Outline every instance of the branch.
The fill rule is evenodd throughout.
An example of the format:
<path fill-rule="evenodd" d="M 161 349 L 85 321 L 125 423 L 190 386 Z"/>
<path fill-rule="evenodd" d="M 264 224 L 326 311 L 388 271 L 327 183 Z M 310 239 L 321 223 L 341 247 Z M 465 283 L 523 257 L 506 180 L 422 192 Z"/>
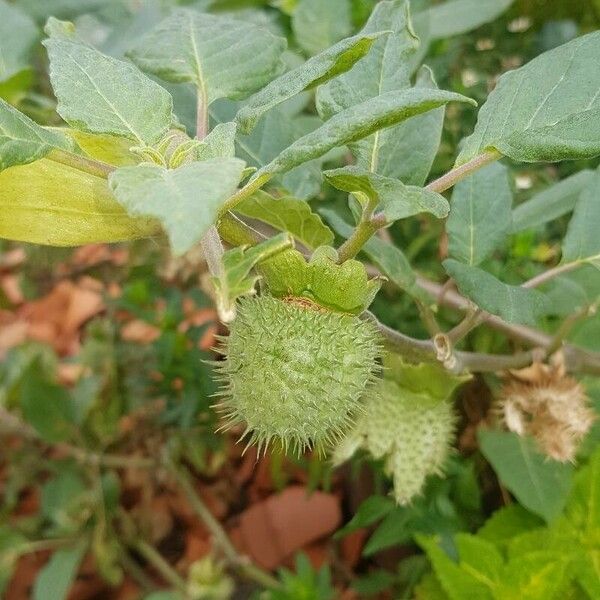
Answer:
<path fill-rule="evenodd" d="M 503 333 L 512 339 L 522 342 L 534 347 L 543 348 L 546 352 L 550 350 L 555 341 L 554 337 L 538 330 L 527 326 L 509 323 L 494 315 L 488 315 L 485 324 Z M 569 344 L 563 344 L 562 348 L 569 371 L 600 375 L 600 353 L 589 351 L 577 346 Z M 432 295 L 442 305 L 461 311 L 467 311 L 472 308 L 472 304 L 469 300 L 453 290 L 448 290 L 442 285 L 422 277 L 417 277 L 417 285 Z"/>
<path fill-rule="evenodd" d="M 156 467 L 156 461 L 150 458 L 97 453 L 63 442 L 50 444 L 41 439 L 37 431 L 22 421 L 15 415 L 0 406 L 0 433 L 17 435 L 29 441 L 39 443 L 49 449 L 51 448 L 70 456 L 79 462 L 86 464 L 99 465 L 109 468 L 151 468 Z"/>
<path fill-rule="evenodd" d="M 466 371 L 473 372 L 494 372 L 525 367 L 531 364 L 538 355 L 535 350 L 508 355 L 499 355 L 458 351 L 453 351 L 450 357 L 443 363 L 450 372 L 459 373 Z M 407 357 L 414 362 L 430 362 L 439 363 L 438 350 L 435 343 L 431 340 L 419 340 L 396 331 L 379 322 L 373 314 L 368 312 L 364 316 L 375 324 L 392 350 Z"/>
<path fill-rule="evenodd" d="M 528 352 L 515 355 L 491 355 L 454 351 L 457 361 L 457 365 L 473 371 L 490 371 L 517 368 L 530 364 L 538 355 Z M 433 342 L 428 340 L 417 340 L 396 331 L 377 322 L 383 335 L 396 351 L 414 360 L 437 362 L 437 356 Z M 486 324 L 513 339 L 526 343 L 535 348 L 542 348 L 546 353 L 555 341 L 553 337 L 530 327 L 508 323 L 495 315 L 489 315 L 486 320 Z M 230 213 L 223 216 L 219 224 L 219 229 L 224 239 L 235 245 L 245 244 L 252 245 L 260 243 L 262 236 L 234 215 Z M 462 311 L 472 311 L 473 306 L 471 302 L 457 292 L 437 283 L 421 277 L 417 277 L 417 285 L 432 295 L 438 303 Z M 565 355 L 566 364 L 570 371 L 594 374 L 600 374 L 600 353 L 590 352 L 576 346 L 565 344 L 562 348 Z"/>

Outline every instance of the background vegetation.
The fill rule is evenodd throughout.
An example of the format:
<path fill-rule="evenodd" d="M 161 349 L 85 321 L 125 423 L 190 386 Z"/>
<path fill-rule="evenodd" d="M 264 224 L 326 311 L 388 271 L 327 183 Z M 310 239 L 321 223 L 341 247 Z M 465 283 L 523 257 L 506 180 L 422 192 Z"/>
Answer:
<path fill-rule="evenodd" d="M 599 425 L 587 435 L 574 464 L 547 460 L 527 439 L 489 428 L 495 418 L 491 406 L 502 381 L 494 374 L 478 375 L 459 389 L 457 447 L 443 476 L 430 476 L 424 494 L 407 507 L 395 506 L 381 464 L 361 454 L 335 470 L 327 459 L 309 453 L 296 459 L 276 450 L 263 456 L 236 444 L 236 432 L 218 435 L 211 362 L 217 333 L 221 333 L 202 256 L 195 251 L 173 259 L 162 237 L 127 244 L 86 246 L 69 250 L 0 241 L 0 594 L 10 600 L 216 598 L 306 598 L 531 599 L 600 597 Z M 0 3 L 0 96 L 41 124 L 60 125 L 48 78 L 46 54 L 39 42 L 48 16 L 74 21 L 81 36 L 112 56 L 121 56 L 134 40 L 181 3 L 203 10 L 231 12 L 288 38 L 292 65 L 358 30 L 369 16 L 375 0 L 202 0 L 195 2 L 124 0 L 20 0 Z M 490 22 L 473 10 L 475 28 L 449 16 L 427 46 L 426 60 L 441 88 L 462 93 L 483 103 L 499 75 L 600 25 L 599 0 L 516 0 Z M 519 212 L 519 207 L 556 182 L 598 168 L 599 159 L 539 165 L 508 162 L 515 218 L 523 219 L 504 249 L 490 256 L 485 267 L 509 283 L 524 282 L 555 263 L 581 186 L 573 183 L 538 208 Z M 556 280 L 547 291 L 559 314 L 543 319 L 543 330 L 555 333 L 559 319 L 567 317 L 564 339 L 588 350 L 600 351 L 600 316 L 592 311 L 600 297 L 600 276 L 592 265 Z M 440 260 L 449 254 L 443 221 L 420 217 L 392 225 L 385 241 L 401 248 L 430 289 L 439 294 L 443 275 Z M 303 93 L 288 113 L 278 113 L 246 139 L 243 150 L 252 165 L 267 161 L 317 119 L 312 93 Z M 316 211 L 345 210 L 345 196 L 321 181 L 321 164 L 309 164 L 280 183 Z M 416 306 L 391 284 L 385 285 L 371 309 L 381 321 L 419 339 L 429 336 Z M 430 175 L 431 180 L 452 168 L 459 142 L 473 131 L 477 113 L 466 104 L 448 105 L 440 149 Z M 474 330 L 462 344 L 467 351 L 500 353 L 520 350 L 521 344 L 488 324 Z M 449 289 L 436 319 L 447 330 L 459 321 L 454 290 Z M 194 100 L 173 87 L 179 114 L 190 132 L 195 118 Z M 582 377 L 596 410 L 600 410 L 599 378 Z M 211 118 L 225 118 L 232 105 L 220 101 Z M 413 15 L 439 2 L 412 0 Z"/>

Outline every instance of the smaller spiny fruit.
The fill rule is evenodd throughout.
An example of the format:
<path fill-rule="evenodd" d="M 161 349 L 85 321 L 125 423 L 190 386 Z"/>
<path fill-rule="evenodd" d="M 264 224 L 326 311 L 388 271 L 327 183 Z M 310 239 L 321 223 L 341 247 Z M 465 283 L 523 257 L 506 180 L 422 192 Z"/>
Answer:
<path fill-rule="evenodd" d="M 410 503 L 414 497 L 421 493 L 428 475 L 441 473 L 448 454 L 454 431 L 455 418 L 449 397 L 452 387 L 443 399 L 425 391 L 416 392 L 388 377 L 386 372 L 386 378 L 367 394 L 364 413 L 360 416 L 354 428 L 341 442 L 334 453 L 334 462 L 338 464 L 348 459 L 359 448 L 366 449 L 375 459 L 383 459 L 386 473 L 393 478 L 394 495 L 398 504 L 405 505 Z"/>
<path fill-rule="evenodd" d="M 332 312 L 302 298 L 279 299 L 269 296 L 240 298 L 238 312 L 222 350 L 226 359 L 217 364 L 223 385 L 219 407 L 227 419 L 225 427 L 246 423 L 244 435 L 261 449 L 273 442 L 297 452 L 314 447 L 321 448 L 337 440 L 352 423 L 356 414 L 362 410 L 361 398 L 377 373 L 380 344 L 378 331 L 372 324 L 353 315 Z"/>

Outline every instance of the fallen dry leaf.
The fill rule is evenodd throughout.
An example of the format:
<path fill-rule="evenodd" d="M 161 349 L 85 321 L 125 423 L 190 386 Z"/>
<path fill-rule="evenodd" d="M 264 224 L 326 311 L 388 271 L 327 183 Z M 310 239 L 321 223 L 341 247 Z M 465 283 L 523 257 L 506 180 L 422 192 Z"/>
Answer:
<path fill-rule="evenodd" d="M 160 337 L 161 332 L 159 328 L 144 321 L 138 319 L 134 319 L 123 326 L 120 333 L 121 337 L 124 341 L 143 344 L 150 344 Z"/>
<path fill-rule="evenodd" d="M 296 551 L 326 535 L 334 531 L 341 521 L 341 514 L 338 497 L 319 491 L 309 494 L 308 489 L 300 486 L 291 486 L 282 492 L 252 506 L 240 514 L 239 529 L 235 536 L 243 551 L 248 553 L 256 562 L 265 568 L 272 569 L 279 565 Z"/>
<path fill-rule="evenodd" d="M 28 323 L 28 338 L 52 345 L 57 352 L 62 355 L 70 355 L 76 353 L 79 348 L 79 329 L 87 321 L 104 310 L 104 306 L 100 290 L 89 288 L 97 287 L 87 278 L 80 284 L 76 284 L 70 281 L 62 281 L 46 296 L 36 301 L 24 305 L 18 312 L 19 317 Z"/>

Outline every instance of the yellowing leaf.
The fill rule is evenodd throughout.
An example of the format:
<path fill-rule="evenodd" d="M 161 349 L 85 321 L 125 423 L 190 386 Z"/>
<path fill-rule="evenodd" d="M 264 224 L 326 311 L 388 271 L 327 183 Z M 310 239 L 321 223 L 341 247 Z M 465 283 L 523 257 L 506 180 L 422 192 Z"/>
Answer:
<path fill-rule="evenodd" d="M 82 172 L 47 159 L 43 159 L 33 163 L 8 169 L 0 173 L 0 238 L 56 246 L 73 246 L 91 243 L 123 241 L 152 236 L 161 231 L 158 222 L 153 219 L 130 217 L 109 192 L 106 180 Z"/>

